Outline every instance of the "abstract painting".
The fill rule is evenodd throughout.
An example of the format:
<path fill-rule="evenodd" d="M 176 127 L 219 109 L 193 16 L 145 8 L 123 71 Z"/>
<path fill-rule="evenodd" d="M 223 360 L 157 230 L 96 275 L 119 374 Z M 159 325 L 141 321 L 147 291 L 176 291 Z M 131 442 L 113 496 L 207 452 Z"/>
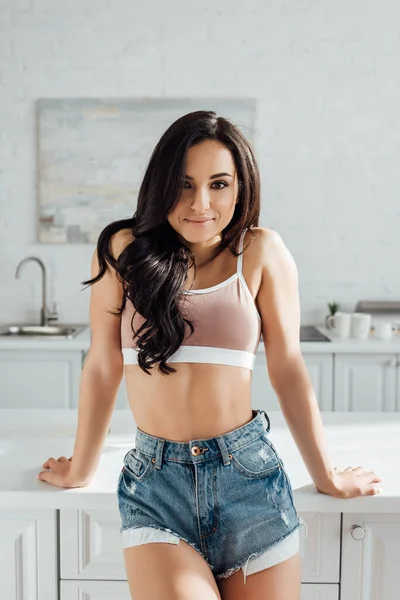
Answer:
<path fill-rule="evenodd" d="M 115 220 L 132 217 L 135 211 L 139 187 L 152 152 L 159 139 L 172 122 L 184 114 L 197 110 L 213 110 L 232 121 L 252 143 L 255 129 L 256 101 L 252 98 L 143 98 L 121 99 L 38 99 L 37 104 L 38 158 L 38 241 L 42 243 L 94 244 L 104 226 Z"/>

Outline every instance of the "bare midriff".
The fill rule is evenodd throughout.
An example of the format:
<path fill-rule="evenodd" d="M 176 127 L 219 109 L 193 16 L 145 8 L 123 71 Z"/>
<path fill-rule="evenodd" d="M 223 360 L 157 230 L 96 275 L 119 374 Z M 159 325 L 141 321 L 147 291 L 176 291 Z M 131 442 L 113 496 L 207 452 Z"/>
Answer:
<path fill-rule="evenodd" d="M 151 375 L 145 374 L 138 365 L 125 365 L 125 377 L 129 404 L 138 428 L 146 433 L 168 440 L 186 442 L 191 440 L 211 438 L 226 433 L 244 425 L 252 419 L 251 387 L 252 371 L 247 368 L 219 364 L 197 363 L 168 363 L 177 371 L 168 375 L 161 374 L 156 367 L 151 370 Z M 199 268 L 196 288 L 207 288 L 230 277 L 236 271 L 237 259 L 230 252 L 224 251 L 214 263 L 214 268 L 207 267 L 208 278 L 204 278 Z M 254 300 L 256 298 L 261 282 L 261 270 L 257 260 L 245 251 L 245 264 L 242 270 Z"/>
<path fill-rule="evenodd" d="M 138 365 L 125 365 L 125 374 L 128 399 L 137 427 L 146 433 L 169 440 L 185 442 L 197 439 L 204 439 L 223 434 L 243 425 L 252 419 L 251 394 L 251 382 L 252 372 L 248 369 L 223 365 L 183 363 L 169 363 L 177 372 L 165 376 L 159 373 L 157 367 L 148 375 L 142 371 Z"/>

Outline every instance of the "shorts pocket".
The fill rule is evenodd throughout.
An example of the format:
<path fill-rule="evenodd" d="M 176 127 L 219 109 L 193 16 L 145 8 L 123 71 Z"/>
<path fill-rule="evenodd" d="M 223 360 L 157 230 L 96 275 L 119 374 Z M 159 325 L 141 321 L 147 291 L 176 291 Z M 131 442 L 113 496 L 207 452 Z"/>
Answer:
<path fill-rule="evenodd" d="M 231 462 L 234 468 L 243 475 L 248 478 L 262 478 L 271 475 L 282 468 L 279 457 L 271 443 L 264 434 L 251 443 L 236 450 L 231 453 Z"/>
<path fill-rule="evenodd" d="M 153 462 L 153 457 L 146 455 L 136 448 L 132 448 L 124 457 L 124 464 L 121 473 L 121 478 L 125 474 L 132 478 L 136 482 L 140 482 L 148 478 L 155 470 L 155 462 Z"/>

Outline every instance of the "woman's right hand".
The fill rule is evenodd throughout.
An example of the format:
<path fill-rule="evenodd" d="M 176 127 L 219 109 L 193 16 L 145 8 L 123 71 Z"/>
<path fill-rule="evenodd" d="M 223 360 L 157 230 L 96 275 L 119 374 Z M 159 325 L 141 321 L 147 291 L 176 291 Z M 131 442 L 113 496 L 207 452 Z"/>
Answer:
<path fill-rule="evenodd" d="M 369 471 L 360 466 L 356 467 L 348 467 L 342 470 L 334 467 L 334 477 L 332 481 L 332 485 L 327 489 L 320 489 L 317 487 L 318 491 L 334 497 L 345 499 L 369 495 L 375 495 L 382 492 L 382 488 L 377 485 L 384 480 L 373 471 Z"/>

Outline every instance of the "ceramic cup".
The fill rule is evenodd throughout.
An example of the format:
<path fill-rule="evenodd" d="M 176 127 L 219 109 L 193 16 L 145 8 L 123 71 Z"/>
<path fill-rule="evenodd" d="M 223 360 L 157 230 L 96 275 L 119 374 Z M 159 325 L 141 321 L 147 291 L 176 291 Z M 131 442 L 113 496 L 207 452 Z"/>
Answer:
<path fill-rule="evenodd" d="M 379 322 L 374 325 L 374 337 L 381 339 L 388 339 L 392 337 L 393 332 L 392 328 L 392 324 L 389 322 Z"/>
<path fill-rule="evenodd" d="M 350 336 L 351 328 L 351 314 L 338 311 L 333 315 L 329 316 L 327 319 L 327 325 L 329 329 L 333 329 L 338 336 L 342 338 L 346 338 Z"/>
<path fill-rule="evenodd" d="M 355 312 L 351 314 L 351 333 L 352 337 L 359 339 L 364 339 L 368 337 L 370 333 L 371 323 L 371 314 L 365 313 L 359 313 Z"/>

